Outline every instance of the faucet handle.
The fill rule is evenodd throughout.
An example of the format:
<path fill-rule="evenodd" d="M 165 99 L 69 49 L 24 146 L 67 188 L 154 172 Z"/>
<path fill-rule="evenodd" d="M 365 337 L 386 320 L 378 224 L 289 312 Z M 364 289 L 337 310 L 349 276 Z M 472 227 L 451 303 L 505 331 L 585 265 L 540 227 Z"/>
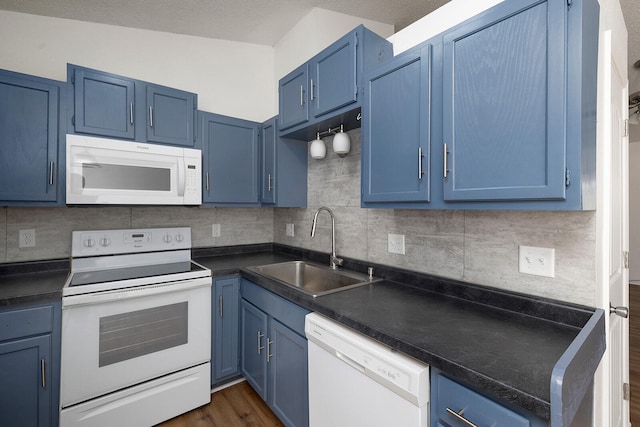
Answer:
<path fill-rule="evenodd" d="M 343 264 L 343 259 L 336 256 L 331 256 L 331 263 L 334 268 L 337 266 L 342 266 Z"/>

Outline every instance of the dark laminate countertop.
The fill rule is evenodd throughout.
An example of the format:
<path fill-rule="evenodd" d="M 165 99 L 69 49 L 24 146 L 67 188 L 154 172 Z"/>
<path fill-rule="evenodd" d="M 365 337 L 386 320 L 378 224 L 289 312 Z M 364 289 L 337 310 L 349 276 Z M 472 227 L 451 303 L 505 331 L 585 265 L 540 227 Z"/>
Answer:
<path fill-rule="evenodd" d="M 547 420 L 555 418 L 554 410 L 567 418 L 564 406 L 576 405 L 570 402 L 553 403 L 561 408 L 551 408 L 555 393 L 550 384 L 558 375 L 558 360 L 566 357 L 567 348 L 581 341 L 584 326 L 594 317 L 594 309 L 464 283 L 375 265 L 373 274 L 385 280 L 360 287 L 315 298 L 245 268 L 299 259 L 305 259 L 326 264 L 329 255 L 278 245 L 267 244 L 228 248 L 193 249 L 193 260 L 211 269 L 214 277 L 240 273 L 245 278 L 305 308 L 324 314 L 389 346 L 440 369 L 507 402 L 521 407 Z M 61 298 L 61 290 L 68 272 L 68 263 L 64 261 L 0 265 L 0 307 Z M 371 264 L 345 259 L 346 269 L 362 272 Z M 587 371 L 598 364 L 600 354 L 593 350 L 589 356 L 598 359 L 585 364 Z M 574 365 L 570 368 L 580 371 L 583 365 Z M 597 343 L 601 341 L 599 336 L 592 335 Z M 568 380 L 564 386 L 572 386 Z"/>
<path fill-rule="evenodd" d="M 67 260 L 29 262 L 0 265 L 0 307 L 54 301 L 61 299 L 62 288 L 69 272 L 69 265 Z"/>

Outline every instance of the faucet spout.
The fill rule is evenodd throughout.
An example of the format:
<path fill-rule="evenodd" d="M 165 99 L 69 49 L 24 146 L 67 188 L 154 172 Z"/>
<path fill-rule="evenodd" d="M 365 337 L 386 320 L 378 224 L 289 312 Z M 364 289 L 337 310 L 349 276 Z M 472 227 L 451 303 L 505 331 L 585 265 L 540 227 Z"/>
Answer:
<path fill-rule="evenodd" d="M 331 248 L 331 252 L 330 265 L 332 269 L 336 269 L 337 267 L 342 265 L 343 259 L 337 257 L 335 247 L 335 219 L 332 210 L 326 207 L 320 207 L 315 213 L 313 217 L 311 233 L 310 234 L 312 238 L 315 236 L 315 232 L 317 223 L 317 218 L 319 213 L 324 210 L 330 215 L 332 224 L 331 225 L 332 235 Z"/>

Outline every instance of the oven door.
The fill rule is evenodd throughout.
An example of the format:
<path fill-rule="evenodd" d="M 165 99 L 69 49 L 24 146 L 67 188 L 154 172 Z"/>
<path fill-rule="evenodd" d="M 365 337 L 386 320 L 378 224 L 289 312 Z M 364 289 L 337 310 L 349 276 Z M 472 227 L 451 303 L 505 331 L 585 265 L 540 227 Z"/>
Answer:
<path fill-rule="evenodd" d="M 190 367 L 210 361 L 211 323 L 211 277 L 127 289 L 64 297 L 62 318 L 61 403 L 63 408 L 127 387 Z"/>

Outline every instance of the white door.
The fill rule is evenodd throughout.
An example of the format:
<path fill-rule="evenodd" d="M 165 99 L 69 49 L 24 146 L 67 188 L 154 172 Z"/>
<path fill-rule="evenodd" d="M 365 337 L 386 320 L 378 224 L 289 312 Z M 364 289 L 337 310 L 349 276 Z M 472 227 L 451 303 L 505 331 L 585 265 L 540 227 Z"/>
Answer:
<path fill-rule="evenodd" d="M 601 291 L 599 305 L 608 312 L 609 306 L 628 307 L 628 269 L 625 265 L 625 254 L 628 250 L 628 139 L 626 135 L 627 105 L 627 74 L 626 51 L 613 41 L 621 36 L 614 31 L 624 31 L 624 23 L 616 30 L 605 31 L 600 39 L 601 58 L 604 62 L 600 68 L 598 131 L 598 223 L 599 273 L 598 280 Z M 606 425 L 612 427 L 630 427 L 629 402 L 623 391 L 629 381 L 629 351 L 628 320 L 615 314 L 609 314 L 607 324 L 607 350 L 604 357 L 599 378 L 601 382 L 596 395 L 600 404 L 596 408 L 596 425 Z M 626 30 L 623 37 L 626 43 Z"/>

